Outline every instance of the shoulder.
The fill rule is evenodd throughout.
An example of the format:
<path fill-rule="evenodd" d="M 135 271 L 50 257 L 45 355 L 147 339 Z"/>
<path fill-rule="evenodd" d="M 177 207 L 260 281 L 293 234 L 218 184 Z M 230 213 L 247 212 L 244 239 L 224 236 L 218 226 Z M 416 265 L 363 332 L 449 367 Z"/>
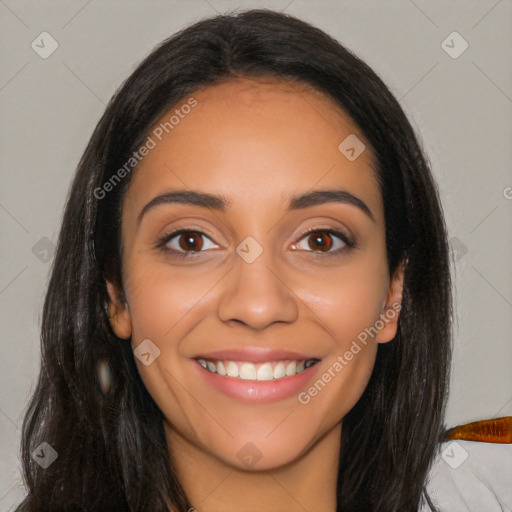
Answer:
<path fill-rule="evenodd" d="M 439 445 L 438 452 L 430 471 L 427 486 L 427 490 L 434 505 L 439 512 L 464 512 L 473 510 L 491 512 L 512 512 L 512 444 L 493 443 L 462 440 L 458 439 L 445 441 Z M 429 507 L 423 507 L 420 512 L 428 511 Z"/>

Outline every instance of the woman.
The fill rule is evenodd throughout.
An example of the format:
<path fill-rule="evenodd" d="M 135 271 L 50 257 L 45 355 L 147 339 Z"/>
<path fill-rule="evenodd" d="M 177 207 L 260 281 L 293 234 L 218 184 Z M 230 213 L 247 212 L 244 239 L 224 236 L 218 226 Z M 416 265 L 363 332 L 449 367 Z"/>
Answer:
<path fill-rule="evenodd" d="M 264 9 L 202 20 L 166 40 L 143 61 L 112 98 L 82 157 L 68 199 L 43 314 L 41 375 L 23 426 L 23 461 L 28 494 L 18 510 L 157 511 L 217 510 L 413 511 L 430 502 L 424 486 L 441 436 L 450 362 L 451 290 L 446 230 L 437 189 L 419 143 L 397 100 L 369 67 L 322 31 L 293 17 Z"/>

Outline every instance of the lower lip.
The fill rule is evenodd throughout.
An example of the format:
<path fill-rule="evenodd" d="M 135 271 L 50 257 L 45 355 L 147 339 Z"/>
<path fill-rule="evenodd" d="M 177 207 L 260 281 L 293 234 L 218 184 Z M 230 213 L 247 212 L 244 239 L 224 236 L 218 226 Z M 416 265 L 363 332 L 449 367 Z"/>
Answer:
<path fill-rule="evenodd" d="M 198 374 L 206 381 L 206 385 L 210 386 L 233 398 L 246 402 L 270 403 L 285 399 L 295 395 L 296 397 L 300 391 L 304 389 L 308 381 L 315 375 L 320 364 L 319 362 L 308 368 L 296 375 L 279 379 L 266 381 L 246 380 L 224 376 L 209 371 L 204 368 L 194 360 L 193 363 L 197 368 Z"/>

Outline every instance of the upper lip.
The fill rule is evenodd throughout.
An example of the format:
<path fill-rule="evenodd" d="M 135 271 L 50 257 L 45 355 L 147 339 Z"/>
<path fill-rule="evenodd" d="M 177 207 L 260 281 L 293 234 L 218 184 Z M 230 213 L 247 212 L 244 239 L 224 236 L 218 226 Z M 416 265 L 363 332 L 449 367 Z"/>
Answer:
<path fill-rule="evenodd" d="M 317 357 L 293 351 L 281 349 L 271 349 L 260 347 L 240 347 L 238 348 L 226 349 L 195 355 L 193 359 L 201 359 L 217 361 L 221 361 L 225 360 L 232 361 L 244 361 L 254 363 L 262 363 L 270 361 L 291 360 L 300 360 L 321 359 Z"/>

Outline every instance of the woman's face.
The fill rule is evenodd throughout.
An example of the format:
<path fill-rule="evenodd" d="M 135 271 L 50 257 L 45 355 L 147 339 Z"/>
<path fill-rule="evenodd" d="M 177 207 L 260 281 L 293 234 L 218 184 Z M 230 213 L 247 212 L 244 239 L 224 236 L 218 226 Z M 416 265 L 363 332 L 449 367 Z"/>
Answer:
<path fill-rule="evenodd" d="M 228 464 L 239 468 L 270 469 L 298 459 L 326 434 L 336 428 L 364 391 L 373 369 L 378 343 L 390 341 L 396 333 L 397 310 L 385 311 L 401 298 L 401 273 L 391 279 L 387 271 L 383 203 L 372 167 L 372 152 L 359 130 L 330 100 L 299 85 L 271 79 L 242 79 L 208 87 L 192 95 L 197 102 L 193 108 L 183 108 L 189 97 L 163 116 L 149 132 L 152 147 L 137 166 L 126 194 L 122 216 L 124 303 L 116 299 L 119 290 L 109 283 L 111 323 L 119 337 L 131 338 L 138 370 L 147 389 L 163 413 L 167 434 Z"/>

